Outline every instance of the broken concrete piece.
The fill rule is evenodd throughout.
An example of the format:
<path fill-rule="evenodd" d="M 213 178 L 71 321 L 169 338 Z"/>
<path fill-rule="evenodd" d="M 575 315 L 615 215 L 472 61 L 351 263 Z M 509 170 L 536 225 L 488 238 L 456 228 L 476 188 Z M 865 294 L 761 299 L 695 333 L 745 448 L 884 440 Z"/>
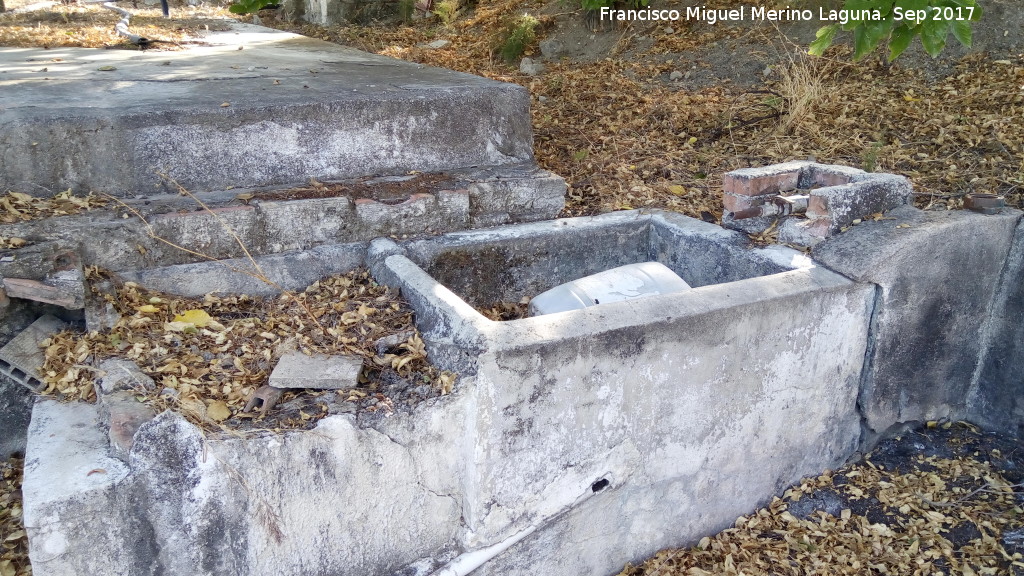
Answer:
<path fill-rule="evenodd" d="M 406 330 L 378 339 L 375 343 L 375 349 L 378 355 L 384 355 L 389 350 L 397 347 L 409 340 L 409 338 L 415 335 L 415 331 L 411 330 Z"/>
<path fill-rule="evenodd" d="M 76 285 L 72 279 L 61 277 L 58 282 L 48 283 L 22 278 L 5 278 L 3 281 L 8 297 L 21 298 L 64 307 L 70 309 L 80 309 L 84 307 L 84 284 Z"/>
<path fill-rule="evenodd" d="M 46 315 L 37 320 L 13 339 L 0 350 L 0 370 L 5 376 L 31 390 L 38 391 L 42 386 L 41 375 L 38 370 L 45 360 L 44 352 L 40 345 L 42 341 L 65 328 L 67 324 L 54 316 Z"/>
<path fill-rule="evenodd" d="M 891 174 L 869 173 L 859 169 L 843 166 L 801 161 L 732 171 L 723 175 L 723 202 L 726 212 L 723 216 L 723 226 L 751 233 L 760 233 L 779 222 L 779 242 L 812 246 L 852 225 L 854 221 L 907 204 L 912 199 L 912 185 L 906 178 Z M 778 218 L 762 210 L 780 195 L 797 189 L 807 196 L 806 218 Z"/>
<path fill-rule="evenodd" d="M 269 382 L 270 386 L 281 389 L 296 388 L 323 389 L 343 389 L 357 386 L 362 364 L 361 358 L 349 355 L 320 355 L 308 356 L 298 352 L 283 355 L 271 374 Z"/>
<path fill-rule="evenodd" d="M 136 362 L 124 359 L 116 358 L 103 361 L 100 365 L 100 369 L 103 373 L 99 381 L 99 391 L 105 394 L 109 394 L 120 391 L 139 392 L 152 391 L 156 389 L 156 385 L 152 378 L 140 370 Z"/>

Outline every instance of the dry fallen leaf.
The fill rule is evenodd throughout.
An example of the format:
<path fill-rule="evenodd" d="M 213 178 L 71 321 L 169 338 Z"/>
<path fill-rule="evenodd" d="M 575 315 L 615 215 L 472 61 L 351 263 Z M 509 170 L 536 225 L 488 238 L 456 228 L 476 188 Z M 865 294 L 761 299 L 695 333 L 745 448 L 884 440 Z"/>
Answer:
<path fill-rule="evenodd" d="M 189 324 L 195 327 L 205 327 L 212 319 L 210 315 L 204 310 L 188 310 L 175 316 L 172 322 L 176 323 Z"/>
<path fill-rule="evenodd" d="M 227 404 L 221 400 L 216 400 L 209 404 L 206 411 L 207 415 L 213 420 L 217 422 L 221 422 L 229 418 L 232 413 Z"/>

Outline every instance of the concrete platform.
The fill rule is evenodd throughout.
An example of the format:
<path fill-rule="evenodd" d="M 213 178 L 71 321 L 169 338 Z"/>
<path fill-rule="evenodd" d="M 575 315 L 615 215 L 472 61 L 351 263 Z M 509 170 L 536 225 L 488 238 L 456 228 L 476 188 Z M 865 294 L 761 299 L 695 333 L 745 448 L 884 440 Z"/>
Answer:
<path fill-rule="evenodd" d="M 70 188 L 77 192 L 97 191 L 129 196 L 159 194 L 169 191 L 155 172 L 165 172 L 194 192 L 381 174 L 399 174 L 531 162 L 533 158 L 528 93 L 520 87 L 465 74 L 395 60 L 288 33 L 232 22 L 229 32 L 215 32 L 203 39 L 208 45 L 180 51 L 149 52 L 72 48 L 48 49 L 1 48 L 0 57 L 0 187 L 42 196 Z"/>

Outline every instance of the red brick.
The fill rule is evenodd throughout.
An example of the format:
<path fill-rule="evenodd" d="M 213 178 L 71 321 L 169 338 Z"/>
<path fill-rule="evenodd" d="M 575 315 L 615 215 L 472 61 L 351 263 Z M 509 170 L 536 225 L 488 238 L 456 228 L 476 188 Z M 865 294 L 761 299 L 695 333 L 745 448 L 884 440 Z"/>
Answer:
<path fill-rule="evenodd" d="M 813 191 L 809 198 L 807 213 L 808 218 L 830 218 L 831 215 L 829 210 L 827 198 L 813 194 Z"/>
<path fill-rule="evenodd" d="M 794 170 L 789 172 L 752 176 L 729 173 L 723 174 L 723 188 L 725 192 L 742 196 L 756 196 L 768 194 L 776 194 L 780 192 L 796 189 L 801 170 Z"/>
<path fill-rule="evenodd" d="M 756 204 L 754 198 L 746 196 L 738 196 L 730 194 L 723 194 L 723 205 L 726 210 L 733 213 L 753 207 Z"/>

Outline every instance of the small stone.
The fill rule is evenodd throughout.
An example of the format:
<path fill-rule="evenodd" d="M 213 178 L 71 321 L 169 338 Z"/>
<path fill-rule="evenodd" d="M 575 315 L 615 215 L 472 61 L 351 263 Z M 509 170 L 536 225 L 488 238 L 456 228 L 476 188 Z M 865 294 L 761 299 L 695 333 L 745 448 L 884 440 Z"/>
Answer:
<path fill-rule="evenodd" d="M 542 96 L 538 96 L 538 101 L 541 103 L 545 103 L 549 100 L 546 96 L 540 95 Z"/>
<path fill-rule="evenodd" d="M 389 350 L 397 347 L 409 340 L 415 333 L 413 330 L 406 330 L 378 339 L 375 343 L 375 349 L 378 355 L 384 355 Z"/>
<path fill-rule="evenodd" d="M 554 38 L 548 38 L 539 42 L 539 47 L 542 55 L 547 58 L 558 58 L 566 53 L 565 46 L 561 41 Z"/>
<path fill-rule="evenodd" d="M 531 76 L 536 76 L 544 71 L 544 65 L 529 58 L 523 58 L 519 69 L 521 73 Z"/>
<path fill-rule="evenodd" d="M 169 388 L 164 387 L 161 391 L 160 395 L 163 397 L 172 398 L 177 398 L 181 395 L 176 389 Z"/>
<path fill-rule="evenodd" d="M 674 28 L 670 27 L 665 27 L 664 29 L 664 33 L 667 34 L 672 34 L 675 32 Z"/>
<path fill-rule="evenodd" d="M 677 70 L 672 72 L 671 73 L 669 77 L 671 81 L 677 81 L 683 78 L 684 74 Z"/>
<path fill-rule="evenodd" d="M 357 412 L 358 406 L 352 402 L 334 402 L 328 404 L 328 413 L 333 415 L 344 414 L 353 414 Z"/>
<path fill-rule="evenodd" d="M 124 359 L 115 358 L 103 361 L 98 368 L 104 372 L 99 382 L 99 391 L 106 395 L 119 391 L 142 392 L 156 389 L 155 382 L 139 368 L 135 362 Z"/>
<path fill-rule="evenodd" d="M 121 318 L 113 304 L 104 300 L 94 299 L 87 299 L 85 310 L 85 315 L 86 329 L 89 331 L 101 331 L 113 328 Z"/>
<path fill-rule="evenodd" d="M 450 44 L 450 41 L 443 39 L 437 39 L 426 44 L 425 46 L 432 49 L 438 49 L 443 48 L 449 44 Z"/>
<path fill-rule="evenodd" d="M 298 388 L 317 389 L 341 389 L 357 387 L 363 359 L 352 355 L 322 355 L 307 356 L 298 352 L 292 352 L 281 357 L 270 376 L 269 382 L 270 386 L 280 389 Z"/>

